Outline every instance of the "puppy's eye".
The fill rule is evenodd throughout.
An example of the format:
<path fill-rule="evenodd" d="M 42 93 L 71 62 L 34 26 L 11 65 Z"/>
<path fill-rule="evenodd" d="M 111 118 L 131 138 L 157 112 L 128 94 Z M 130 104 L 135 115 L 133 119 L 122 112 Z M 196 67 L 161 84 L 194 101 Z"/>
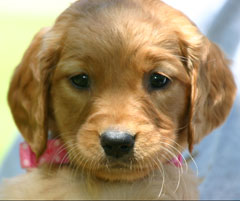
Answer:
<path fill-rule="evenodd" d="M 72 77 L 70 79 L 73 86 L 80 89 L 85 89 L 89 88 L 90 83 L 89 82 L 89 76 L 87 74 L 83 73 L 84 74 L 80 74 Z"/>
<path fill-rule="evenodd" d="M 150 77 L 150 85 L 151 89 L 155 90 L 160 89 L 162 89 L 168 85 L 170 81 L 170 79 L 163 75 L 158 73 L 152 73 Z"/>

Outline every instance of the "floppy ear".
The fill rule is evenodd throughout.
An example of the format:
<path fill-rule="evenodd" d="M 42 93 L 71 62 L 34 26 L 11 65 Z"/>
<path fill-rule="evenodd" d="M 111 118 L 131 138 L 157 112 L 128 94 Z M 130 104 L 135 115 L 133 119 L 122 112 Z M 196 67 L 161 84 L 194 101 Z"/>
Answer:
<path fill-rule="evenodd" d="M 223 123 L 228 115 L 232 106 L 235 96 L 236 90 L 236 86 L 231 72 L 228 66 L 229 62 L 226 59 L 221 51 L 218 46 L 214 44 L 207 39 L 203 37 L 202 47 L 197 50 L 198 53 L 188 52 L 189 65 L 191 80 L 191 95 L 189 132 L 188 137 L 189 149 L 191 152 L 193 148 L 193 144 L 198 143 L 200 140 L 214 129 Z"/>
<path fill-rule="evenodd" d="M 36 155 L 38 157 L 44 152 L 46 145 L 48 134 L 48 121 L 47 117 L 48 113 L 48 94 L 50 86 L 51 79 L 51 75 L 57 60 L 57 55 L 55 50 L 51 49 L 46 49 L 45 44 L 43 45 L 44 41 L 50 29 L 48 28 L 44 28 L 35 36 L 29 47 L 25 53 L 21 62 L 16 69 L 11 82 L 8 97 L 9 104 L 16 124 L 18 127 L 24 138 L 31 147 L 33 151 Z"/>

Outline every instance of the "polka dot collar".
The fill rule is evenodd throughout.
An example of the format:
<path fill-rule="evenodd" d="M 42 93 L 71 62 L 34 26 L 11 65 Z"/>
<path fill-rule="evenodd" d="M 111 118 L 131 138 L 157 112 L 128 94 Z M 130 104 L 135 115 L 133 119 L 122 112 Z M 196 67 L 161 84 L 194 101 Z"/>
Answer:
<path fill-rule="evenodd" d="M 68 164 L 69 162 L 67 155 L 67 151 L 64 148 L 60 141 L 61 140 L 56 139 L 54 140 L 48 140 L 46 151 L 42 155 L 38 161 L 35 155 L 32 151 L 29 145 L 25 142 L 21 143 L 20 146 L 20 163 L 22 168 L 35 168 L 39 165 L 44 164 L 42 163 L 57 164 Z"/>

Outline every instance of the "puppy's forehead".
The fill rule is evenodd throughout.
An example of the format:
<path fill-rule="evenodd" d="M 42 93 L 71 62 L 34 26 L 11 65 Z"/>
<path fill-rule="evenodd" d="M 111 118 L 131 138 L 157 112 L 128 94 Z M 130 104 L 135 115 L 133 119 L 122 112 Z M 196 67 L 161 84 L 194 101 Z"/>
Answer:
<path fill-rule="evenodd" d="M 153 14 L 156 10 L 154 7 L 145 1 L 139 0 L 138 1 L 132 0 L 103 0 L 95 1 L 88 0 L 84 1 L 79 1 L 68 11 L 65 13 L 73 13 L 74 9 L 74 16 L 66 29 L 66 34 L 64 46 L 62 53 L 62 59 L 78 59 L 89 63 L 93 62 L 97 65 L 91 65 L 91 67 L 96 66 L 106 68 L 107 66 L 116 67 L 116 64 L 125 67 L 134 63 L 133 59 L 138 60 L 138 63 L 146 57 L 156 59 L 163 58 L 168 59 L 168 56 L 179 55 L 179 47 L 177 34 L 172 25 L 168 15 L 164 10 L 165 3 L 163 4 L 159 1 L 148 1 L 156 4 L 158 12 L 162 13 L 163 18 Z M 147 71 L 152 69 L 140 69 Z M 139 66 L 137 67 L 143 67 L 143 65 Z"/>

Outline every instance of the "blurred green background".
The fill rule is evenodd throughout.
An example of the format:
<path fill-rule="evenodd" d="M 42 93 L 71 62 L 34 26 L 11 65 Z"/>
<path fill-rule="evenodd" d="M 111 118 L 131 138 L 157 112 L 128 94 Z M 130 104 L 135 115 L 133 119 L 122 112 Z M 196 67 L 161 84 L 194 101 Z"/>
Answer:
<path fill-rule="evenodd" d="M 18 132 L 11 115 L 7 102 L 7 93 L 11 77 L 15 68 L 22 58 L 24 52 L 30 43 L 35 33 L 36 33 L 43 27 L 52 25 L 57 17 L 64 9 L 68 7 L 73 0 L 0 0 L 0 131 L 1 129 L 0 138 L 0 165 L 14 140 L 18 134 Z"/>

